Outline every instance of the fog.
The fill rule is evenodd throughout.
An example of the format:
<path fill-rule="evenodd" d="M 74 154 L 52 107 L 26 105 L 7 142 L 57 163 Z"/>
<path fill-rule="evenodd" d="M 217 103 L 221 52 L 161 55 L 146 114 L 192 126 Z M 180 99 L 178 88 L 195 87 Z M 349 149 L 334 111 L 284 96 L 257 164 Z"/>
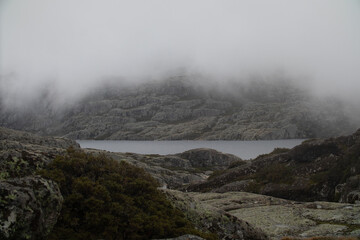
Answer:
<path fill-rule="evenodd" d="M 244 81 L 254 74 L 267 76 L 279 71 L 284 73 L 299 84 L 309 87 L 318 95 L 333 95 L 346 100 L 360 101 L 360 0 L 303 0 L 299 1 L 279 0 L 250 0 L 246 1 L 232 0 L 221 1 L 203 0 L 142 0 L 121 1 L 113 0 L 34 0 L 30 1 L 10 0 L 0 0 L 0 92 L 3 103 L 8 106 L 15 107 L 38 97 L 45 88 L 51 86 L 53 99 L 61 103 L 76 98 L 99 86 L 107 79 L 118 79 L 121 85 L 123 81 L 130 82 L 139 82 L 163 78 L 174 73 L 182 72 L 201 74 L 217 81 Z"/>

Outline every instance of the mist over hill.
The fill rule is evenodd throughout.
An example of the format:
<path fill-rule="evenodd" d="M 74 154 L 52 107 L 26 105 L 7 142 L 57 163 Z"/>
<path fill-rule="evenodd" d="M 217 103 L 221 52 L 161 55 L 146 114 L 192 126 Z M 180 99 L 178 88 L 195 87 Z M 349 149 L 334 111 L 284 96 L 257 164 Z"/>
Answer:
<path fill-rule="evenodd" d="M 1 0 L 0 5 L 0 96 L 1 108 L 0 125 L 47 135 L 59 135 L 79 139 L 264 139 L 324 137 L 349 133 L 358 127 L 359 114 L 360 44 L 360 1 L 315 0 L 291 2 L 283 0 L 263 1 L 241 1 L 231 0 L 224 2 L 213 0 L 149 1 L 84 0 L 72 1 L 54 0 L 50 2 L 46 0 L 21 1 Z"/>
<path fill-rule="evenodd" d="M 77 102 L 69 105 L 59 106 L 52 102 L 51 89 L 45 90 L 39 98 L 28 104 L 26 108 L 18 109 L 1 108 L 0 126 L 29 131 L 43 135 L 65 136 L 74 139 L 108 139 L 131 140 L 247 140 L 327 137 L 346 134 L 356 129 L 353 117 L 349 115 L 350 106 L 334 98 L 316 98 L 306 89 L 288 81 L 281 79 L 267 81 L 263 79 L 254 80 L 247 82 L 226 82 L 220 83 L 201 80 L 200 76 L 186 76 L 182 75 L 173 77 L 160 81 L 147 82 L 142 84 L 124 86 L 113 82 L 93 91 Z"/>

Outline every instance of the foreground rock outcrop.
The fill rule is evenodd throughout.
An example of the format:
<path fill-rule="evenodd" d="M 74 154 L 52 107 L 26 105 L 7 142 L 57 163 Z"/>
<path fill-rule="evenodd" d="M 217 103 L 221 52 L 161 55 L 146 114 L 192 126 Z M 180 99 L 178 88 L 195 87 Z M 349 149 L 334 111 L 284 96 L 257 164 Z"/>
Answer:
<path fill-rule="evenodd" d="M 205 80 L 201 81 L 195 76 L 179 76 L 167 80 L 140 85 L 135 87 L 111 86 L 99 89 L 89 96 L 63 109 L 52 105 L 52 99 L 41 99 L 21 110 L 17 109 L 8 109 L 0 104 L 0 126 L 10 127 L 43 135 L 64 136 L 74 139 L 108 139 L 131 140 L 170 140 L 193 139 L 218 140 L 244 140 L 304 138 L 337 136 L 349 133 L 355 129 L 342 103 L 335 100 L 320 100 L 313 97 L 304 90 L 286 81 L 279 80 L 275 81 L 252 81 L 248 84 L 232 83 L 217 85 Z"/>
<path fill-rule="evenodd" d="M 0 180 L 9 178 L 20 177 L 31 175 L 37 170 L 45 166 L 58 155 L 64 154 L 69 147 L 79 148 L 80 146 L 73 140 L 64 138 L 42 137 L 29 133 L 9 129 L 0 127 Z"/>
<path fill-rule="evenodd" d="M 0 239 L 43 239 L 51 230 L 55 224 L 60 213 L 63 199 L 57 184 L 51 181 L 35 175 L 37 170 L 43 168 L 54 159 L 56 155 L 65 154 L 68 147 L 79 148 L 79 145 L 75 141 L 63 138 L 41 137 L 28 133 L 2 128 L 0 128 Z"/>
<path fill-rule="evenodd" d="M 220 239 L 228 240 L 233 239 L 239 239 L 243 240 L 247 239 L 258 240 L 265 240 L 270 238 L 259 229 L 254 227 L 247 222 L 241 220 L 233 215 L 227 213 L 218 208 L 197 199 L 193 197 L 194 194 L 171 190 L 164 190 L 166 195 L 177 208 L 184 212 L 187 217 L 197 227 L 202 230 L 210 231 L 217 234 Z"/>
<path fill-rule="evenodd" d="M 344 137 L 325 139 L 318 139 L 308 140 L 297 146 L 292 149 L 276 149 L 272 153 L 260 156 L 239 166 L 226 169 L 228 170 L 218 172 L 209 177 L 206 181 L 189 185 L 186 189 L 189 191 L 212 192 L 244 191 L 257 193 L 294 200 L 303 201 L 337 201 L 353 203 L 360 201 L 360 129 L 354 134 Z"/>
<path fill-rule="evenodd" d="M 30 177 L 16 178 L 10 180 L 0 181 L 0 239 L 42 239 L 50 232 L 57 221 L 62 206 L 63 198 L 57 185 L 57 184 L 49 180 L 46 180 L 38 176 L 28 176 Z"/>
<path fill-rule="evenodd" d="M 261 231 L 272 239 L 280 239 L 285 236 L 294 237 L 335 236 L 349 236 L 360 237 L 360 204 L 348 204 L 325 202 L 303 202 L 291 201 L 268 196 L 242 192 L 214 193 L 200 193 L 190 192 L 186 193 L 180 192 L 169 192 L 180 198 L 183 205 L 189 204 L 189 209 L 200 212 L 203 210 L 202 206 L 207 206 L 208 211 L 206 213 L 210 215 L 214 212 L 223 211 L 225 215 L 235 217 L 242 220 L 242 223 L 248 222 L 251 226 L 252 231 L 247 231 L 247 234 L 252 233 L 256 235 L 247 235 L 248 239 L 260 239 Z"/>

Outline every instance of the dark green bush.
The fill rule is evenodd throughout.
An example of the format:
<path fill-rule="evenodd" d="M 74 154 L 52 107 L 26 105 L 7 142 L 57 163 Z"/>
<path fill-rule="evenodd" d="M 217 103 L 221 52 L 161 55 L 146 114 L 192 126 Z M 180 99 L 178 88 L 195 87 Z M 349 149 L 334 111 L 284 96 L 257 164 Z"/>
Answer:
<path fill-rule="evenodd" d="M 68 155 L 64 156 L 58 156 L 45 170 L 41 170 L 40 174 L 57 182 L 64 197 L 64 202 L 60 217 L 52 232 L 48 236 L 48 240 L 63 239 L 85 239 L 89 240 L 96 239 L 145 239 L 173 237 L 188 233 L 195 234 L 205 237 L 211 238 L 212 236 L 204 234 L 196 230 L 180 211 L 174 208 L 161 192 L 157 188 L 157 182 L 143 170 L 126 163 L 113 160 L 108 158 L 104 155 L 95 156 L 79 151 L 69 150 Z"/>
<path fill-rule="evenodd" d="M 238 167 L 243 165 L 247 163 L 246 162 L 242 160 L 238 161 L 235 161 L 230 164 L 228 168 L 229 169 Z"/>
<path fill-rule="evenodd" d="M 261 169 L 260 170 L 255 176 L 257 182 L 268 183 L 266 182 L 279 183 L 292 183 L 294 179 L 293 176 L 291 169 L 283 164 L 277 163 L 276 163 Z"/>
<path fill-rule="evenodd" d="M 315 183 L 322 184 L 327 183 L 329 186 L 334 187 L 340 183 L 344 183 L 351 176 L 360 174 L 360 144 L 356 144 L 351 148 L 347 149 L 344 155 L 340 156 L 338 161 L 328 170 L 323 172 L 318 173 L 312 176 L 312 181 Z"/>

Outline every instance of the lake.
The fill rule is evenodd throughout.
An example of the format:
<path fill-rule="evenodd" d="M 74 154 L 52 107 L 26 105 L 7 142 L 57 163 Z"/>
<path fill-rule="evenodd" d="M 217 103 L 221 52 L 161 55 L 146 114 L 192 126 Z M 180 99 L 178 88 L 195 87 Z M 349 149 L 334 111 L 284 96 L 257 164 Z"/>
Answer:
<path fill-rule="evenodd" d="M 275 148 L 291 148 L 301 143 L 305 139 L 291 139 L 287 140 L 269 140 L 247 141 L 194 141 L 190 140 L 172 141 L 135 141 L 113 140 L 76 140 L 82 148 L 92 148 L 116 152 L 128 152 L 144 154 L 160 154 L 162 155 L 179 153 L 196 148 L 211 148 L 221 152 L 233 154 L 243 159 L 249 159 L 254 158 L 261 154 L 270 153 Z"/>

